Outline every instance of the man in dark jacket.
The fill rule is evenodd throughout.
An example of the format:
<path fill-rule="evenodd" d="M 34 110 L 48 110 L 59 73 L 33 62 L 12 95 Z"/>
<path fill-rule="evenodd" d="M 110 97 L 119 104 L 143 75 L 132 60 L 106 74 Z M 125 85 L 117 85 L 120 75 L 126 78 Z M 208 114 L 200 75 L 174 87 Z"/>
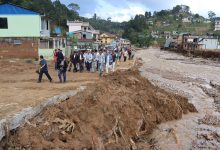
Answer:
<path fill-rule="evenodd" d="M 115 70 L 116 60 L 116 55 L 114 51 L 112 53 L 112 72 L 116 71 Z"/>
<path fill-rule="evenodd" d="M 79 63 L 79 56 L 77 52 L 74 52 L 74 53 L 71 58 L 71 60 L 74 66 L 74 71 L 77 72 L 78 71 L 77 67 L 77 63 Z"/>
<path fill-rule="evenodd" d="M 40 59 L 39 66 L 40 64 L 39 75 L 38 82 L 39 84 L 42 80 L 43 73 L 44 74 L 45 74 L 51 83 L 52 81 L 52 79 L 48 72 L 48 68 L 47 63 L 43 56 L 41 54 Z"/>
<path fill-rule="evenodd" d="M 64 60 L 64 56 L 61 49 L 58 49 L 57 56 L 57 63 L 59 63 L 57 64 L 62 63 L 60 62 Z"/>
<path fill-rule="evenodd" d="M 83 52 L 81 50 L 79 53 L 79 60 L 80 72 L 82 72 L 84 68 L 84 59 Z"/>
<path fill-rule="evenodd" d="M 67 58 L 65 57 L 63 61 L 61 61 L 60 65 L 59 63 L 57 67 L 58 71 L 58 76 L 61 84 L 63 81 L 65 84 L 66 80 L 66 73 L 68 65 Z M 63 80 L 62 78 L 63 76 Z"/>

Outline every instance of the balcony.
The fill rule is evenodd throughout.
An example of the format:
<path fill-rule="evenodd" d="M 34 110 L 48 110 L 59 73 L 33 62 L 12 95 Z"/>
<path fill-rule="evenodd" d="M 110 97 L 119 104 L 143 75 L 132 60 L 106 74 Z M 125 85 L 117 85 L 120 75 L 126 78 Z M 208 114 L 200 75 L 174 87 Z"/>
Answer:
<path fill-rule="evenodd" d="M 43 37 L 50 37 L 50 31 L 48 30 L 41 30 L 40 32 L 40 36 Z"/>

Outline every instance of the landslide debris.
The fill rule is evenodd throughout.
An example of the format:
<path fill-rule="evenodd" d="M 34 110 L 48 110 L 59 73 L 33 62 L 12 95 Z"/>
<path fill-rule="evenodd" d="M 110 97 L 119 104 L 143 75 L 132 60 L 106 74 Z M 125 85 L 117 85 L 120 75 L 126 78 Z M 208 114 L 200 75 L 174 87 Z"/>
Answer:
<path fill-rule="evenodd" d="M 131 69 L 124 71 L 118 71 L 105 77 L 97 83 L 89 85 L 87 89 L 83 92 L 79 93 L 75 96 L 61 103 L 51 107 L 45 108 L 42 113 L 30 121 L 32 125 L 28 124 L 20 128 L 14 133 L 7 137 L 7 143 L 5 139 L 1 142 L 1 146 L 10 149 L 42 149 L 46 150 L 53 149 L 98 150 L 107 149 L 105 150 L 120 149 L 150 149 L 153 145 L 148 144 L 146 138 L 159 123 L 167 121 L 181 118 L 183 114 L 197 111 L 193 105 L 184 97 L 169 93 L 162 89 L 153 85 L 146 79 L 140 75 L 138 70 Z"/>

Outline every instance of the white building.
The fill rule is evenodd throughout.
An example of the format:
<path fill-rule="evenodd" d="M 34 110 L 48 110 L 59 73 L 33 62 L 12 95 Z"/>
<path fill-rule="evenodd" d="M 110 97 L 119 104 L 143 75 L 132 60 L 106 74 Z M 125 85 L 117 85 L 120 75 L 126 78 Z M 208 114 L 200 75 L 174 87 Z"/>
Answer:
<path fill-rule="evenodd" d="M 199 44 L 201 49 L 205 49 L 210 50 L 219 49 L 219 42 L 218 38 L 212 38 L 206 37 L 208 38 L 199 38 L 198 41 L 199 41 L 198 44 L 198 46 Z"/>
<path fill-rule="evenodd" d="M 189 17 L 185 17 L 187 18 L 183 18 L 182 21 L 184 23 L 191 23 L 191 20 L 193 20 Z"/>
<path fill-rule="evenodd" d="M 214 31 L 219 31 L 220 29 L 220 20 L 218 19 L 216 19 L 215 22 L 215 27 Z"/>
<path fill-rule="evenodd" d="M 75 21 L 67 21 L 67 25 L 69 28 L 69 32 L 73 32 L 81 30 L 82 31 L 91 32 L 93 34 L 93 38 L 97 39 L 98 40 L 100 32 L 99 30 L 95 30 L 89 23 L 90 22 Z"/>

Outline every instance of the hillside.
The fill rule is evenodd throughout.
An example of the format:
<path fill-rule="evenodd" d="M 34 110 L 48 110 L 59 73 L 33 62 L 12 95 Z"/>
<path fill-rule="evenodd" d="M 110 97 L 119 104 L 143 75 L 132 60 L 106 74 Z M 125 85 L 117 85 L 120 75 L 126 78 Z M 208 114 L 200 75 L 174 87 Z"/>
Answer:
<path fill-rule="evenodd" d="M 213 30 L 213 23 L 200 15 L 191 13 L 189 6 L 183 5 L 177 5 L 171 9 L 150 13 L 152 12 L 145 12 L 145 15 L 137 15 L 129 21 L 120 23 L 118 22 L 112 22 L 111 18 L 105 19 L 101 18 L 95 14 L 92 18 L 86 18 L 79 15 L 78 11 L 80 8 L 79 4 L 71 3 L 68 5 L 63 4 L 58 0 L 53 1 L 49 0 L 18 0 L 0 0 L 0 3 L 4 2 L 8 2 L 14 4 L 36 11 L 43 15 L 49 16 L 51 20 L 53 25 L 61 26 L 64 35 L 68 30 L 66 23 L 67 20 L 77 20 L 88 21 L 94 28 L 99 30 L 102 32 L 108 32 L 119 35 L 130 40 L 133 44 L 139 47 L 145 47 L 150 45 L 159 43 L 164 41 L 164 32 L 174 32 L 178 33 L 185 32 L 190 32 L 193 34 L 200 35 L 212 32 Z M 157 35 L 153 37 L 152 33 L 157 33 Z M 209 15 L 213 17 L 213 12 Z"/>
<path fill-rule="evenodd" d="M 211 21 L 198 14 L 195 14 L 191 13 L 189 6 L 183 5 L 178 5 L 174 7 L 172 8 L 174 9 L 162 10 L 151 14 L 151 12 L 146 12 L 145 15 L 137 15 L 127 23 L 124 29 L 124 34 L 122 35 L 126 38 L 130 39 L 132 43 L 139 47 L 148 46 L 153 44 L 157 44 L 163 42 L 165 38 L 165 33 L 174 33 L 189 32 L 196 35 L 203 35 L 208 33 L 213 32 L 213 18 L 212 21 Z"/>

